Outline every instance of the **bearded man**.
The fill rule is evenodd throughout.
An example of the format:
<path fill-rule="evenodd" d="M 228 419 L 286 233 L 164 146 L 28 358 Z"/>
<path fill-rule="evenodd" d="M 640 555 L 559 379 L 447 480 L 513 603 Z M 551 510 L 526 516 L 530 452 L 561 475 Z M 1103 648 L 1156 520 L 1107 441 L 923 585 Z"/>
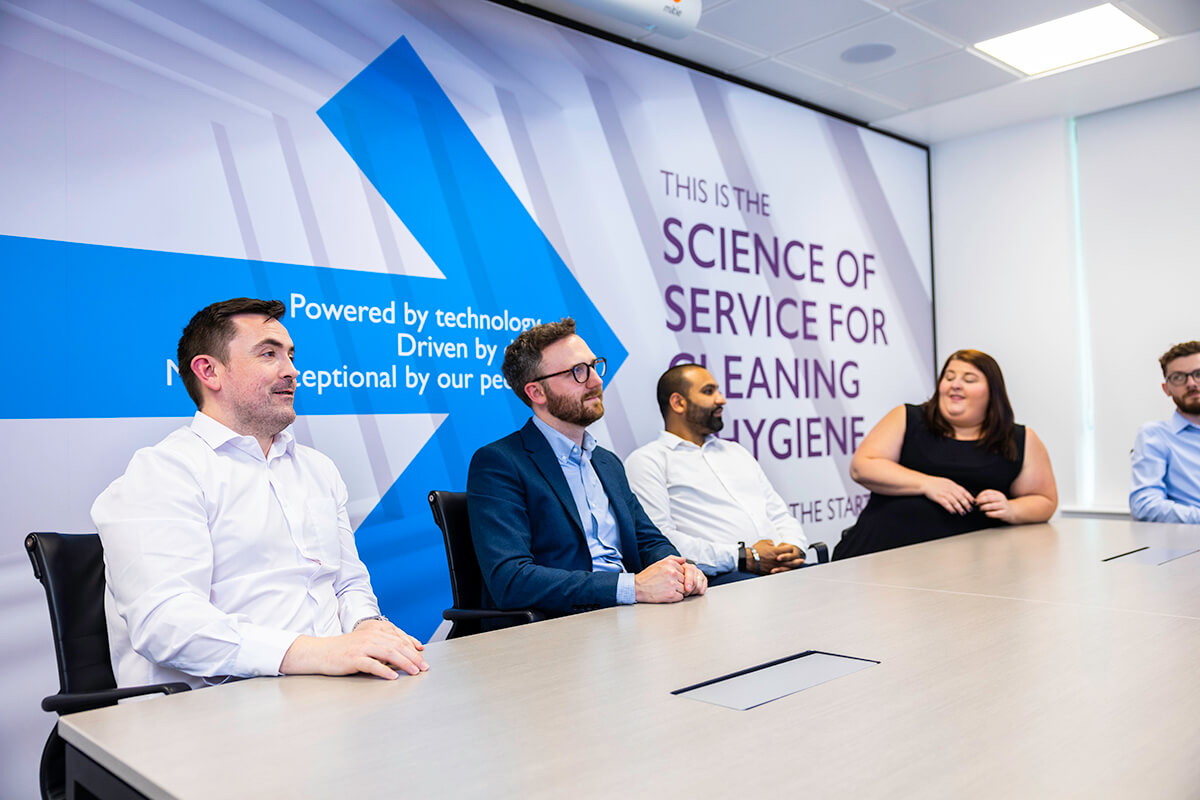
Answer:
<path fill-rule="evenodd" d="M 535 609 L 553 617 L 618 604 L 675 602 L 705 592 L 708 580 L 694 564 L 688 563 L 651 522 L 631 490 L 618 456 L 600 446 L 586 428 L 602 417 L 605 360 L 594 355 L 569 318 L 524 330 L 506 349 L 502 369 L 509 386 L 533 413 L 531 420 L 519 430 L 476 451 L 469 468 L 467 488 L 470 526 L 490 608 Z"/>
<path fill-rule="evenodd" d="M 657 383 L 657 399 L 666 427 L 656 440 L 634 451 L 626 461 L 631 487 L 655 524 L 684 556 L 697 564 L 715 585 L 754 576 L 783 572 L 803 566 L 807 540 L 800 526 L 751 454 L 735 442 L 719 438 L 725 401 L 715 378 L 702 365 L 679 364 L 665 371 Z"/>
<path fill-rule="evenodd" d="M 1129 499 L 1132 516 L 1141 521 L 1200 523 L 1200 340 L 1176 344 L 1159 358 L 1163 376 L 1162 390 L 1175 403 L 1176 409 L 1170 419 L 1146 423 L 1139 430 L 1133 451 L 1132 468 L 1132 486 Z"/>

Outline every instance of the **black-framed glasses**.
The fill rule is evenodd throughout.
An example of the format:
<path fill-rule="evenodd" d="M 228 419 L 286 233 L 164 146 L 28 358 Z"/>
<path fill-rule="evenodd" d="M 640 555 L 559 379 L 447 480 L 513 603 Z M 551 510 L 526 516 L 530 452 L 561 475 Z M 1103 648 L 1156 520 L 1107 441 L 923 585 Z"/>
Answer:
<path fill-rule="evenodd" d="M 606 359 L 601 357 L 594 359 L 591 363 L 583 362 L 575 365 L 568 369 L 534 378 L 529 382 L 534 382 L 570 373 L 576 382 L 581 384 L 586 383 L 589 378 L 589 370 L 594 370 L 598 377 L 604 377 L 606 370 Z"/>
<path fill-rule="evenodd" d="M 1189 378 L 1195 380 L 1200 385 L 1200 368 L 1189 373 L 1185 372 L 1172 372 L 1166 376 L 1166 381 L 1170 384 L 1176 386 L 1181 386 L 1185 384 Z"/>

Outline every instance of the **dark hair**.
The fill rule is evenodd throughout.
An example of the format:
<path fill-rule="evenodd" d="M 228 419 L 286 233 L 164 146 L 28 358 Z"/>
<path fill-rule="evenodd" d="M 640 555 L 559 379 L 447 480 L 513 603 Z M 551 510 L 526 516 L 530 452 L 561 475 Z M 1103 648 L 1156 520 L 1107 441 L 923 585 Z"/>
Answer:
<path fill-rule="evenodd" d="M 664 422 L 666 422 L 670 406 L 670 397 L 675 393 L 686 394 L 690 382 L 684 376 L 685 371 L 690 368 L 703 368 L 701 365 L 689 362 L 676 365 L 670 368 L 661 375 L 658 381 L 656 389 L 656 399 Z"/>
<path fill-rule="evenodd" d="M 953 436 L 953 428 L 941 413 L 939 405 L 939 387 L 951 361 L 958 360 L 972 365 L 982 372 L 988 384 L 988 407 L 982 424 L 978 446 L 1012 461 L 1017 461 L 1018 451 L 1014 433 L 1015 429 L 1014 415 L 1006 390 L 1003 375 L 997 362 L 989 355 L 977 350 L 966 349 L 954 352 L 946 360 L 939 374 L 932 397 L 922 405 L 926 423 L 931 430 L 946 436 Z"/>
<path fill-rule="evenodd" d="M 284 303 L 278 300 L 264 300 L 242 297 L 211 304 L 194 315 L 183 331 L 178 343 L 177 354 L 177 364 L 180 376 L 189 395 L 198 408 L 202 406 L 203 396 L 200 382 L 191 367 L 192 360 L 199 355 L 208 355 L 222 362 L 227 361 L 229 344 L 236 332 L 233 317 L 250 314 L 260 315 L 279 320 L 286 311 Z"/>
<path fill-rule="evenodd" d="M 1200 341 L 1190 341 L 1177 344 L 1173 346 L 1160 357 L 1159 361 L 1164 377 L 1167 375 L 1167 365 L 1175 359 L 1200 353 Z"/>
<path fill-rule="evenodd" d="M 526 406 L 532 407 L 532 403 L 523 389 L 538 376 L 541 368 L 542 354 L 545 349 L 556 342 L 575 334 L 576 328 L 575 321 L 569 317 L 556 322 L 546 323 L 529 328 L 521 333 L 506 348 L 501 370 L 510 387 Z"/>

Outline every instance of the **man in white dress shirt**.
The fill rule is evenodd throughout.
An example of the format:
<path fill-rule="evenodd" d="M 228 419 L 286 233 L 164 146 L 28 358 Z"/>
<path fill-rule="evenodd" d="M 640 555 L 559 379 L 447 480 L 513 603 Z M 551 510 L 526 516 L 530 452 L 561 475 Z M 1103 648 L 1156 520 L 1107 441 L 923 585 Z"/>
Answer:
<path fill-rule="evenodd" d="M 297 374 L 292 340 L 279 320 L 285 310 L 283 302 L 238 298 L 211 305 L 194 315 L 178 343 L 178 365 L 184 385 L 199 409 L 190 425 L 176 430 L 157 445 L 137 451 L 125 472 L 100 495 L 91 512 L 103 544 L 106 568 L 105 607 L 114 672 L 119 686 L 175 681 L 201 686 L 235 676 L 369 673 L 390 679 L 427 670 L 420 643 L 382 617 L 365 567 L 358 557 L 346 510 L 347 490 L 331 460 L 314 450 L 296 443 L 291 427 Z"/>
<path fill-rule="evenodd" d="M 801 527 L 770 483 L 754 457 L 738 444 L 715 436 L 723 427 L 722 412 L 726 402 L 713 375 L 697 364 L 680 364 L 666 371 L 659 379 L 656 395 L 666 428 L 656 440 L 634 451 L 625 462 L 631 487 L 651 519 L 685 557 L 695 562 L 708 576 L 718 578 L 710 586 L 750 576 L 783 572 L 802 566 L 807 541 Z"/>

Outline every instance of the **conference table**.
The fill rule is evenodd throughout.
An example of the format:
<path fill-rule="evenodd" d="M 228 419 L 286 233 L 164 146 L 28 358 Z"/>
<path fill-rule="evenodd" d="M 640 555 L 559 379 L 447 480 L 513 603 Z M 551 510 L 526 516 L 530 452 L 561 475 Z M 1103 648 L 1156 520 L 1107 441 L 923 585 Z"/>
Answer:
<path fill-rule="evenodd" d="M 389 682 L 369 677 L 262 678 L 63 717 L 60 733 L 85 762 L 150 798 L 335 797 L 921 797 L 1195 797 L 1200 795 L 1200 688 L 1192 686 L 1200 657 L 1200 527 L 1107 519 L 1057 519 L 1048 524 L 989 530 L 718 587 L 677 604 L 619 607 L 428 645 L 429 673 Z M 742 711 L 672 692 L 810 650 L 868 660 L 867 667 Z"/>

